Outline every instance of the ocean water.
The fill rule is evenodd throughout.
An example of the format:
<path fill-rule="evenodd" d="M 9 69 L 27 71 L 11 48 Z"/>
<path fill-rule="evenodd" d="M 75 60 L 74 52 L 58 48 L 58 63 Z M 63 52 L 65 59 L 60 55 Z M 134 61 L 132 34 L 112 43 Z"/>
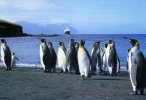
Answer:
<path fill-rule="evenodd" d="M 58 48 L 58 42 L 60 41 L 64 42 L 66 47 L 68 46 L 68 43 L 71 38 L 76 39 L 74 40 L 78 42 L 82 39 L 86 40 L 85 46 L 91 55 L 92 45 L 93 43 L 97 41 L 104 41 L 100 43 L 102 48 L 104 44 L 108 42 L 108 40 L 112 40 L 111 39 L 115 41 L 116 49 L 121 62 L 121 66 L 124 71 L 125 69 L 128 51 L 126 50 L 132 47 L 131 46 L 129 42 L 127 40 L 123 39 L 124 36 L 136 39 L 140 42 L 140 49 L 144 54 L 146 58 L 146 35 L 144 34 L 87 34 L 89 35 L 85 34 L 76 34 L 74 35 L 64 35 L 52 37 L 41 37 L 45 39 L 46 39 L 47 42 L 52 42 L 56 52 L 57 54 Z M 13 37 L 9 38 L 5 38 L 12 52 L 15 52 L 17 57 L 19 58 L 19 61 L 15 62 L 17 63 L 17 67 L 41 67 L 40 63 L 39 54 L 39 47 L 40 41 L 35 37 Z"/>

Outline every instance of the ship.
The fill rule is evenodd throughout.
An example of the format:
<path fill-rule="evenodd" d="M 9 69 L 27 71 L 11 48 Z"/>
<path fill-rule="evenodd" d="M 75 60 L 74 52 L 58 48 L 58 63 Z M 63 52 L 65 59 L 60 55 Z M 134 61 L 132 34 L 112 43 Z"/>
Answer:
<path fill-rule="evenodd" d="M 66 27 L 65 31 L 64 29 L 64 34 L 69 35 L 70 35 L 70 31 L 68 27 Z"/>

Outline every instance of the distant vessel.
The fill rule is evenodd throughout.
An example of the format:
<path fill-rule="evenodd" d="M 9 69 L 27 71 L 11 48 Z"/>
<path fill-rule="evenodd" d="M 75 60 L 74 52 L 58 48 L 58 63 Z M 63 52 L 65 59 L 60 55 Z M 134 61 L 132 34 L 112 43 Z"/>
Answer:
<path fill-rule="evenodd" d="M 70 31 L 68 27 L 64 30 L 64 34 L 70 35 Z"/>

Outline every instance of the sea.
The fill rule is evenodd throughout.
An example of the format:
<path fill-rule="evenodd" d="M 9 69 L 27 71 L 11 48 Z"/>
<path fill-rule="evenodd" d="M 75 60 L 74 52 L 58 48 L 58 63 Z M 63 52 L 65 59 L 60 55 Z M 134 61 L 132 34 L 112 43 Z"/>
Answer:
<path fill-rule="evenodd" d="M 103 49 L 104 44 L 108 42 L 108 40 L 114 40 L 118 56 L 119 56 L 121 64 L 121 70 L 126 70 L 126 65 L 127 59 L 128 49 L 131 48 L 131 44 L 126 40 L 122 37 L 127 37 L 135 39 L 139 41 L 140 45 L 140 49 L 144 54 L 145 58 L 146 56 L 146 34 L 74 34 L 72 35 L 63 35 L 51 37 L 42 37 L 40 38 L 46 39 L 47 42 L 52 42 L 53 44 L 53 46 L 57 55 L 58 49 L 58 42 L 60 42 L 60 41 L 65 43 L 65 46 L 67 49 L 70 38 L 71 39 L 75 39 L 76 42 L 78 42 L 82 39 L 86 40 L 85 46 L 90 54 L 93 46 L 93 43 L 97 41 L 102 41 L 100 45 Z M 11 50 L 12 53 L 13 51 L 18 59 L 19 57 L 19 61 L 16 62 L 16 67 L 27 67 L 38 68 L 42 68 L 41 63 L 40 65 L 39 47 L 40 42 L 38 38 L 36 37 L 8 37 L 10 38 L 5 38 Z M 3 67 L 2 63 L 0 63 L 0 67 L 1 65 Z"/>

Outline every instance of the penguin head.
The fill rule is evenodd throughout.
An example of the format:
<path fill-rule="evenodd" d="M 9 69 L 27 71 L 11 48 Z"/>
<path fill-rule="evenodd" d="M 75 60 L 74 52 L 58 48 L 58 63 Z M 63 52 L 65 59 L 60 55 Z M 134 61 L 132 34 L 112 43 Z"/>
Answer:
<path fill-rule="evenodd" d="M 74 41 L 75 47 L 79 47 L 79 43 L 75 42 Z"/>
<path fill-rule="evenodd" d="M 104 48 L 107 48 L 108 44 L 104 44 Z"/>
<path fill-rule="evenodd" d="M 76 40 L 72 39 L 69 41 L 73 42 Z"/>
<path fill-rule="evenodd" d="M 131 43 L 132 47 L 139 46 L 139 42 L 137 40 L 126 37 L 122 37 L 125 39 L 126 39 Z"/>
<path fill-rule="evenodd" d="M 101 41 L 96 41 L 98 42 L 93 43 L 93 47 L 96 48 L 99 46 Z"/>
<path fill-rule="evenodd" d="M 51 47 L 52 47 L 52 43 L 50 42 L 48 42 L 48 46 Z"/>
<path fill-rule="evenodd" d="M 44 39 L 40 39 L 41 44 L 42 43 L 45 43 L 47 41 Z"/>
<path fill-rule="evenodd" d="M 64 46 L 64 43 L 63 42 L 59 42 L 59 46 Z"/>
<path fill-rule="evenodd" d="M 15 55 L 15 53 L 12 53 L 12 55 Z"/>
<path fill-rule="evenodd" d="M 1 39 L 1 43 L 6 43 L 6 40 L 5 39 Z"/>
<path fill-rule="evenodd" d="M 108 45 L 112 46 L 110 47 L 115 47 L 115 42 L 113 40 L 109 40 L 108 43 Z"/>
<path fill-rule="evenodd" d="M 81 40 L 80 42 L 80 46 L 84 46 L 85 42 L 85 40 Z"/>

